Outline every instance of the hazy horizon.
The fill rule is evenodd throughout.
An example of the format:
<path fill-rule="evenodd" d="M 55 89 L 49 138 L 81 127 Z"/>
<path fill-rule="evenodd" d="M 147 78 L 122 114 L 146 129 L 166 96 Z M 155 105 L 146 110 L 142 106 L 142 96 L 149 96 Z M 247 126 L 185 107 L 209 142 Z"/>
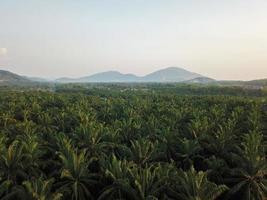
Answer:
<path fill-rule="evenodd" d="M 23 75 L 47 78 L 69 77 L 74 78 L 85 76 L 104 71 L 118 71 L 122 73 L 131 73 L 141 76 L 166 67 L 178 67 L 220 80 L 247 80 L 267 78 L 267 28 L 266 24 L 267 18 L 267 0 L 234 0 L 218 1 L 210 0 L 196 1 L 190 0 L 186 1 L 178 0 L 135 0 L 131 1 L 115 0 L 105 0 L 101 1 L 93 0 L 79 0 L 75 1 L 65 0 L 52 1 L 28 0 L 27 3 L 17 0 L 0 1 L 0 69 L 8 70 Z"/>

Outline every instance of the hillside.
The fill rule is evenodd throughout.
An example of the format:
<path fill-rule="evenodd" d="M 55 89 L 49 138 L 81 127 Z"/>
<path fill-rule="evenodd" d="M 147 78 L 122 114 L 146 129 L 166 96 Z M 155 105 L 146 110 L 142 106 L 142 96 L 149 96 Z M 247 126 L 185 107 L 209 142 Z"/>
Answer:
<path fill-rule="evenodd" d="M 4 70 L 0 70 L 0 83 L 10 83 L 25 82 L 29 82 L 30 80 L 24 77 L 8 71 Z"/>
<path fill-rule="evenodd" d="M 186 83 L 197 83 L 204 84 L 215 83 L 216 81 L 216 80 L 211 78 L 205 77 L 199 77 L 192 79 L 191 79 L 183 82 Z"/>
<path fill-rule="evenodd" d="M 119 72 L 115 71 L 109 71 L 107 72 L 99 73 L 89 76 L 80 78 L 75 81 L 80 82 L 135 82 L 139 80 L 139 77 L 136 76 L 132 74 L 123 74 Z"/>
<path fill-rule="evenodd" d="M 142 76 L 142 81 L 145 82 L 180 82 L 190 80 L 199 77 L 203 77 L 202 75 L 188 71 L 184 69 L 176 67 L 170 67 L 168 68 L 156 71 L 143 77 Z"/>

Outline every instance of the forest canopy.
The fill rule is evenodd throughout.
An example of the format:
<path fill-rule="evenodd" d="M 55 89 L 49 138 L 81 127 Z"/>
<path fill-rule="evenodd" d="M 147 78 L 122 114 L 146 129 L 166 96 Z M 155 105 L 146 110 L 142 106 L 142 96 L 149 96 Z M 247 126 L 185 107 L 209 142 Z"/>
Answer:
<path fill-rule="evenodd" d="M 163 200 L 195 200 L 238 199 L 261 200 L 267 197 L 266 135 L 267 131 L 267 98 L 258 90 L 231 87 L 203 87 L 161 84 L 139 85 L 102 84 L 91 85 L 67 84 L 35 89 L 7 88 L 0 90 L 0 199 L 45 200 L 71 199 L 76 200 L 98 199 Z"/>

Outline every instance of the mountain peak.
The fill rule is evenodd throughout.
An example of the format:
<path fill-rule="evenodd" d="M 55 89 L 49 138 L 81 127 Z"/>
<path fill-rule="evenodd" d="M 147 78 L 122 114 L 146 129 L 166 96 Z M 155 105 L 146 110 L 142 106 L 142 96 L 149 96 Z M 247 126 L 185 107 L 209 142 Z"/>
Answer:
<path fill-rule="evenodd" d="M 80 78 L 75 81 L 76 82 L 137 82 L 135 81 L 139 78 L 138 77 L 132 74 L 122 74 L 121 72 L 115 71 L 108 71 L 104 72 L 98 73 L 92 75 Z"/>
<path fill-rule="evenodd" d="M 186 70 L 182 68 L 176 67 L 167 67 L 169 68 L 162 69 L 154 72 L 145 76 L 144 79 L 145 81 L 150 82 L 180 82 L 189 80 L 200 77 L 204 77 L 202 75 L 192 72 Z"/>
<path fill-rule="evenodd" d="M 186 70 L 180 67 L 171 66 L 169 67 L 168 67 L 161 69 L 162 70 Z M 159 71 L 160 71 L 160 70 L 159 70 Z"/>

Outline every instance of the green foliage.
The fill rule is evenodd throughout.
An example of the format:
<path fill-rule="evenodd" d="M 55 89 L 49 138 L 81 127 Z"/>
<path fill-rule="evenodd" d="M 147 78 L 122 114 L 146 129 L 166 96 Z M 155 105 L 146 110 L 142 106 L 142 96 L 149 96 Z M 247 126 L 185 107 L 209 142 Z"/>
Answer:
<path fill-rule="evenodd" d="M 177 177 L 178 192 L 177 195 L 178 199 L 185 200 L 214 200 L 224 192 L 228 189 L 225 185 L 217 185 L 214 183 L 210 182 L 207 178 L 207 172 L 203 172 L 203 171 L 196 172 L 194 168 L 192 166 L 191 168 L 188 172 L 180 171 L 178 172 Z"/>
<path fill-rule="evenodd" d="M 57 192 L 55 193 L 51 192 L 54 180 L 53 179 L 45 180 L 41 179 L 43 178 L 38 178 L 38 179 L 31 181 L 27 181 L 23 182 L 23 185 L 25 188 L 26 195 L 25 195 L 27 199 L 32 200 L 58 200 L 62 199 L 62 194 Z"/>
<path fill-rule="evenodd" d="M 242 142 L 241 147 L 239 154 L 239 162 L 237 163 L 238 167 L 234 169 L 232 169 L 230 173 L 231 175 L 230 181 L 235 184 L 229 192 L 229 195 L 236 193 L 240 193 L 244 199 L 253 200 L 259 200 L 264 199 L 267 195 L 267 181 L 266 177 L 267 175 L 267 165 L 265 153 L 262 144 L 262 135 L 255 131 L 251 131 L 251 132 L 245 135 Z"/>
<path fill-rule="evenodd" d="M 66 148 L 61 152 L 59 154 L 60 159 L 63 165 L 60 178 L 63 180 L 59 182 L 60 187 L 59 191 L 61 191 L 66 194 L 68 194 L 64 196 L 70 197 L 70 199 L 76 200 L 81 199 L 81 200 L 90 198 L 91 199 L 93 198 L 91 193 L 88 187 L 89 186 L 96 183 L 96 181 L 94 178 L 95 175 L 89 172 L 88 167 L 90 160 L 88 161 L 86 156 L 86 152 L 87 151 L 83 150 L 79 153 L 75 148 L 74 150 L 72 146 L 69 141 L 68 143 L 66 140 L 64 148 Z"/>
<path fill-rule="evenodd" d="M 260 200 L 266 199 L 267 195 L 266 150 L 267 118 L 266 99 L 254 97 L 263 95 L 258 91 L 243 90 L 236 88 L 226 88 L 224 93 L 223 88 L 201 86 L 201 88 L 193 85 L 189 86 L 170 84 L 163 85 L 151 84 L 144 85 L 97 84 L 93 85 L 57 85 L 54 91 L 16 91 L 4 90 L 0 92 L 0 199 L 37 200 L 60 200 L 71 199 L 75 200 L 100 199 L 160 200 L 175 199 L 198 200 L 237 199 Z M 184 94 L 193 94 L 198 96 L 188 96 Z M 214 94 L 227 94 L 217 96 Z"/>

